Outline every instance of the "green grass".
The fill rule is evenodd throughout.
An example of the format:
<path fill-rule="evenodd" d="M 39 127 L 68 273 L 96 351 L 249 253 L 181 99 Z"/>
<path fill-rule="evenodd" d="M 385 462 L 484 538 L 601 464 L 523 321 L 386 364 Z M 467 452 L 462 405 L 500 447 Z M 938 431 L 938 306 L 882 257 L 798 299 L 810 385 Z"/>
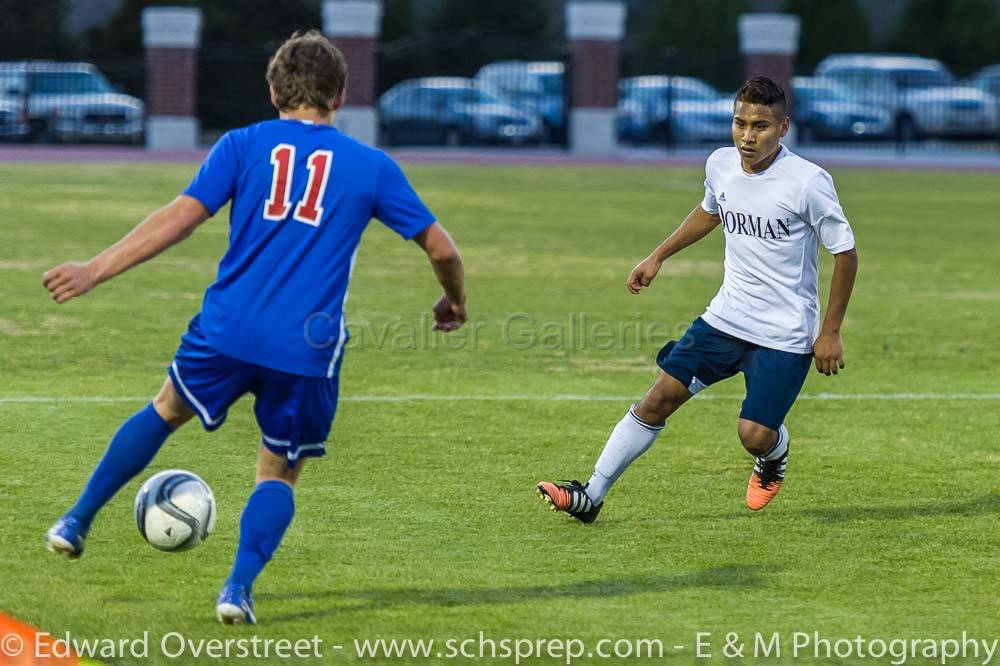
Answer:
<path fill-rule="evenodd" d="M 427 333 L 425 313 L 439 292 L 420 252 L 374 222 L 363 242 L 347 310 L 354 337 L 344 365 L 341 404 L 325 460 L 309 462 L 297 491 L 297 514 L 281 550 L 257 583 L 258 628 L 223 628 L 214 623 L 213 600 L 234 553 L 239 512 L 251 488 L 258 436 L 247 400 L 233 407 L 226 427 L 210 436 L 191 424 L 173 437 L 150 469 L 191 468 L 210 482 L 220 505 L 215 535 L 195 551 L 171 556 L 144 544 L 130 519 L 136 480 L 101 513 L 81 562 L 69 563 L 43 552 L 41 534 L 76 495 L 114 430 L 142 402 L 0 402 L 0 609 L 48 631 L 83 638 L 136 638 L 149 631 L 152 663 L 193 663 L 159 655 L 158 637 L 175 630 L 193 640 L 230 637 L 323 638 L 328 661 L 351 661 L 354 638 L 492 638 L 662 639 L 670 663 L 692 661 L 695 631 L 713 632 L 719 658 L 725 632 L 781 631 L 818 631 L 826 637 L 933 638 L 995 635 L 1000 605 L 993 589 L 1000 494 L 995 489 L 998 400 L 960 399 L 957 394 L 997 395 L 1000 338 L 995 175 L 836 171 L 840 195 L 857 233 L 862 270 L 845 329 L 848 370 L 834 379 L 812 373 L 803 394 L 941 393 L 941 400 L 800 400 L 787 419 L 794 447 L 787 484 L 776 504 L 753 516 L 741 504 L 750 461 L 735 438 L 741 379 L 727 381 L 677 413 L 663 437 L 614 490 L 599 521 L 587 528 L 545 511 L 532 493 L 538 478 L 584 477 L 628 401 L 351 401 L 350 396 L 446 395 L 639 396 L 655 377 L 655 351 L 700 313 L 721 282 L 723 237 L 718 232 L 667 264 L 651 291 L 631 298 L 623 287 L 628 271 L 699 201 L 702 175 L 697 169 L 412 167 L 411 180 L 460 243 L 467 265 L 472 326 L 451 340 Z M 186 244 L 61 308 L 46 300 L 40 274 L 63 260 L 88 258 L 182 188 L 194 169 L 189 165 L 0 165 L 0 397 L 152 396 L 226 244 L 226 215 L 207 222 Z M 581 315 L 591 328 L 626 326 L 626 339 L 580 338 Z M 821 289 L 825 293 L 831 262 L 824 256 Z"/>

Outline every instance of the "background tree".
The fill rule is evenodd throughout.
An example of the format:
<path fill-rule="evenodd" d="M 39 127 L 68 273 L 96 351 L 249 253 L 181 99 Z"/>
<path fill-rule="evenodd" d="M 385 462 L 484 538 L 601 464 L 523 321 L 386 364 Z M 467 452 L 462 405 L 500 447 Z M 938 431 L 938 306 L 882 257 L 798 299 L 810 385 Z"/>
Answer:
<path fill-rule="evenodd" d="M 379 78 L 378 82 L 379 94 L 400 81 L 423 75 L 430 71 L 432 42 L 417 13 L 414 0 L 384 0 L 382 29 L 379 40 Z"/>
<path fill-rule="evenodd" d="M 937 58 L 945 62 L 959 75 L 965 75 L 982 66 L 1000 62 L 1000 17 L 995 0 L 950 0 L 946 3 L 935 0 L 910 0 L 904 12 L 903 19 L 890 42 L 890 47 L 894 50 Z"/>
<path fill-rule="evenodd" d="M 71 57 L 77 53 L 77 45 L 66 40 L 58 27 L 62 25 L 66 10 L 66 0 L 18 0 L 13 2 L 4 2 L 0 11 L 0 59 L 49 58 Z"/>
<path fill-rule="evenodd" d="M 738 41 L 737 17 L 749 9 L 748 0 L 672 0 L 668 2 L 656 2 L 636 7 L 630 12 L 628 32 L 637 36 L 637 40 L 626 44 L 626 74 L 664 73 L 667 68 L 673 73 L 700 77 L 723 89 L 735 88 L 741 81 L 743 70 Z M 666 61 L 668 50 L 673 55 Z"/>
<path fill-rule="evenodd" d="M 145 78 L 141 17 L 143 8 L 160 5 L 187 5 L 200 7 L 203 14 L 202 41 L 198 58 L 198 115 L 204 128 L 230 128 L 274 116 L 275 112 L 270 103 L 265 78 L 266 65 L 279 44 L 297 30 L 321 28 L 321 0 L 242 0 L 238 4 L 228 0 L 141 0 L 137 2 L 123 2 L 118 12 L 103 26 L 90 31 L 88 37 L 88 56 L 116 83 L 133 95 L 144 96 Z"/>
<path fill-rule="evenodd" d="M 442 0 L 427 20 L 432 58 L 433 71 L 443 74 L 470 76 L 486 63 L 506 59 L 532 60 L 560 58 L 563 54 L 564 39 L 555 17 L 562 8 L 562 2 L 554 0 Z"/>
<path fill-rule="evenodd" d="M 819 1 L 815 0 L 788 0 L 783 11 L 799 15 L 801 19 L 801 29 L 797 65 L 800 72 L 806 74 L 811 73 L 820 60 L 832 53 L 866 52 L 871 50 L 869 18 L 856 0 Z"/>

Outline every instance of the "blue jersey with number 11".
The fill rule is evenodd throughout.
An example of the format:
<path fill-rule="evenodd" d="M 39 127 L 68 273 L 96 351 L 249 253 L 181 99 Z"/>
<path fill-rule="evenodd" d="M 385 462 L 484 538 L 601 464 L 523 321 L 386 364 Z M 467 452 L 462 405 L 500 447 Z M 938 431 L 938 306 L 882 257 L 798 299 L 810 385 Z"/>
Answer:
<path fill-rule="evenodd" d="M 342 312 L 357 248 L 369 220 L 375 217 L 408 240 L 428 227 L 435 219 L 412 189 L 398 165 L 383 152 L 361 144 L 332 127 L 293 120 L 271 120 L 226 133 L 216 144 L 184 193 L 198 200 L 213 214 L 232 199 L 228 249 L 219 264 L 217 278 L 207 291 L 198 321 L 210 345 L 223 354 L 262 366 L 304 376 L 332 376 L 348 336 Z"/>

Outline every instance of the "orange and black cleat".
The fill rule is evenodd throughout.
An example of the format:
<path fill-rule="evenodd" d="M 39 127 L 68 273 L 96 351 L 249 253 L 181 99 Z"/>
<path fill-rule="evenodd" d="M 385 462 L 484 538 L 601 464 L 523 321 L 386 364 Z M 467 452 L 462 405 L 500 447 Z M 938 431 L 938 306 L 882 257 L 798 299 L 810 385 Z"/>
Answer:
<path fill-rule="evenodd" d="M 597 517 L 604 503 L 595 506 L 586 492 L 586 486 L 574 480 L 557 483 L 542 481 L 537 484 L 537 490 L 539 495 L 553 511 L 563 511 L 583 523 L 593 522 Z"/>
<path fill-rule="evenodd" d="M 752 510 L 756 511 L 764 508 L 778 493 L 784 480 L 787 465 L 788 451 L 778 460 L 766 461 L 759 457 L 756 460 L 752 475 L 749 480 L 746 493 L 746 505 Z"/>

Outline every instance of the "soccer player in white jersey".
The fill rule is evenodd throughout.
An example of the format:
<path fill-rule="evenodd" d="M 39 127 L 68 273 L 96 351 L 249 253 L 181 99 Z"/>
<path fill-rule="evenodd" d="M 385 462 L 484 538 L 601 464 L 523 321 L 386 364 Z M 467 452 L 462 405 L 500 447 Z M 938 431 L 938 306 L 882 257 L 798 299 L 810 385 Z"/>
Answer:
<path fill-rule="evenodd" d="M 598 516 L 608 491 L 625 469 L 652 445 L 670 415 L 702 389 L 743 371 L 747 390 L 738 421 L 738 437 L 755 462 L 745 496 L 750 510 L 760 510 L 776 496 L 784 480 L 789 448 L 789 432 L 783 423 L 803 384 L 811 364 L 828 377 L 845 367 L 841 327 L 853 288 L 858 262 L 853 232 L 841 206 L 829 173 L 793 153 L 779 142 L 789 130 L 784 91 L 774 81 L 760 76 L 746 82 L 736 94 L 732 128 L 734 146 L 716 150 L 706 161 L 705 196 L 674 233 L 633 269 L 625 286 L 634 295 L 650 285 L 668 259 L 722 225 L 726 242 L 724 283 L 715 298 L 679 341 L 671 341 L 658 353 L 657 364 L 662 370 L 656 382 L 615 426 L 588 482 L 540 482 L 537 490 L 550 507 L 588 524 Z M 818 251 L 820 244 L 836 258 L 825 317 L 820 321 L 818 294 Z"/>

